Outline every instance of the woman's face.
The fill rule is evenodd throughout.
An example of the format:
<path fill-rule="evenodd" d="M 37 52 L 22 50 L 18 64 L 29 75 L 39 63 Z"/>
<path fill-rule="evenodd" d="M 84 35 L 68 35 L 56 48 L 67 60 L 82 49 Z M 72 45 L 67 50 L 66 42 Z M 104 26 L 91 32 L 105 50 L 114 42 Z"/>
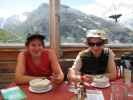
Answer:
<path fill-rule="evenodd" d="M 91 38 L 87 41 L 88 43 L 88 44 L 91 49 L 92 50 L 96 52 L 100 51 L 103 47 L 104 43 L 103 42 L 100 38 Z"/>
<path fill-rule="evenodd" d="M 42 51 L 44 47 L 42 43 L 39 39 L 33 39 L 29 44 L 27 47 L 28 50 L 32 56 L 37 57 L 41 56 Z"/>

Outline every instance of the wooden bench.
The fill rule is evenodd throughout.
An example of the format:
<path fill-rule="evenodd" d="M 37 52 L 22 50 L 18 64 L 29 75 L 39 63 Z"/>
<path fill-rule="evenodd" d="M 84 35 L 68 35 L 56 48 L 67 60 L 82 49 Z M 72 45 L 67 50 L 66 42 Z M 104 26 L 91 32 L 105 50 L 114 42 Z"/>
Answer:
<path fill-rule="evenodd" d="M 15 77 L 15 73 L 16 61 L 9 61 L 3 62 L 5 61 L 0 61 L 0 84 L 7 84 L 14 81 Z M 67 76 L 68 70 L 71 66 L 72 67 L 73 62 L 74 64 L 74 59 L 60 59 L 59 61 L 63 72 L 65 76 L 64 80 L 67 80 Z M 120 60 L 118 59 L 116 59 L 116 63 L 119 64 L 120 64 Z"/>
<path fill-rule="evenodd" d="M 14 81 L 15 79 L 15 73 L 16 61 L 0 61 L 0 88 L 5 87 L 3 86 L 9 83 Z"/>
<path fill-rule="evenodd" d="M 14 81 L 15 77 L 16 60 L 17 56 L 17 55 L 19 51 L 10 49 L 0 49 L 0 88 L 4 86 L 4 85 Z"/>
<path fill-rule="evenodd" d="M 17 47 L 15 48 L 0 48 L 0 84 L 4 84 L 14 81 L 15 77 L 13 76 L 15 76 L 14 72 L 15 72 L 16 63 L 16 59 L 18 54 L 23 48 L 19 48 Z M 77 53 L 82 49 L 84 48 L 76 48 L 70 47 L 72 48 L 63 48 L 63 55 L 61 59 L 59 61 L 62 69 L 65 75 L 65 80 L 67 79 L 66 74 L 67 76 L 68 68 L 70 68 L 71 67 L 73 63 L 75 58 L 76 58 Z M 127 48 L 126 50 L 122 51 L 124 49 L 119 48 L 121 49 L 120 50 L 123 52 L 121 54 L 124 52 L 129 52 L 127 51 L 131 52 L 132 48 L 130 49 Z M 114 48 L 115 53 L 119 53 L 119 50 L 115 50 Z M 119 60 L 117 60 L 117 63 L 119 63 Z"/>
<path fill-rule="evenodd" d="M 12 60 L 14 61 L 8 61 L 10 60 L 6 61 L 0 61 L 0 83 L 1 85 L 6 84 L 7 84 L 14 81 L 15 79 L 15 75 L 16 61 Z M 74 59 L 60 59 L 59 62 L 61 66 L 63 73 L 64 71 L 65 76 L 65 80 L 67 80 L 67 76 L 66 78 L 68 71 L 68 67 L 69 69 L 72 65 L 74 61 Z"/>

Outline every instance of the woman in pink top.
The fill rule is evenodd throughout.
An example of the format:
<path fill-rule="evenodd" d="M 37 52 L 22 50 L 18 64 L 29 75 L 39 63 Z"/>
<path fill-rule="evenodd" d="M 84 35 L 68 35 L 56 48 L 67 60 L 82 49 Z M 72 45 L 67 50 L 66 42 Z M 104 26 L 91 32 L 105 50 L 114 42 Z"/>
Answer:
<path fill-rule="evenodd" d="M 58 62 L 57 56 L 56 56 L 55 52 L 51 49 L 46 49 L 44 43 L 44 36 L 40 34 L 31 34 L 33 35 L 29 35 L 26 41 L 25 46 L 25 50 L 24 50 L 18 54 L 16 70 L 16 82 L 19 84 L 24 84 L 29 82 L 30 80 L 38 78 L 43 78 L 45 77 L 50 78 L 53 83 L 58 84 L 62 82 L 64 78 L 64 75 Z"/>

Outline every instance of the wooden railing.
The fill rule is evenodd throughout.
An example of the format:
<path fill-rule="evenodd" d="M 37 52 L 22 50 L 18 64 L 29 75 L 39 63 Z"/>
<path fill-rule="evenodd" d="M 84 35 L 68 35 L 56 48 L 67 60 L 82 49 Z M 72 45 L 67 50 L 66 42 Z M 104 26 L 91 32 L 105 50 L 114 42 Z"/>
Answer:
<path fill-rule="evenodd" d="M 23 49 L 23 46 L 18 46 L 12 47 L 9 46 L 5 47 L 0 47 L 0 81 L 1 85 L 3 82 L 3 84 L 8 83 L 14 81 L 14 79 L 15 73 L 14 75 L 16 65 L 16 61 L 18 53 Z M 64 73 L 67 74 L 67 72 L 68 68 L 72 66 L 74 60 L 79 51 L 80 51 L 86 48 L 87 47 L 71 47 L 73 46 L 68 47 L 64 46 L 66 47 L 62 47 L 61 52 L 61 57 L 59 61 L 60 61 L 61 66 Z M 116 58 L 119 59 L 122 54 L 126 53 L 133 52 L 133 47 L 126 47 L 122 48 L 118 47 L 112 47 L 111 49 L 113 50 L 116 55 Z"/>

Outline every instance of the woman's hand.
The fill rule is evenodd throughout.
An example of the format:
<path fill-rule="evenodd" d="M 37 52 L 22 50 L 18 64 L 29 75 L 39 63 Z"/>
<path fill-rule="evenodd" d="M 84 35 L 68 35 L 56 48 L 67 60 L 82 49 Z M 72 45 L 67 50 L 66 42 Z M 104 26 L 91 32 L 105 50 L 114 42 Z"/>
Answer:
<path fill-rule="evenodd" d="M 61 79 L 59 75 L 55 73 L 52 73 L 52 75 L 50 77 L 51 82 L 54 84 L 59 84 L 61 81 Z"/>

